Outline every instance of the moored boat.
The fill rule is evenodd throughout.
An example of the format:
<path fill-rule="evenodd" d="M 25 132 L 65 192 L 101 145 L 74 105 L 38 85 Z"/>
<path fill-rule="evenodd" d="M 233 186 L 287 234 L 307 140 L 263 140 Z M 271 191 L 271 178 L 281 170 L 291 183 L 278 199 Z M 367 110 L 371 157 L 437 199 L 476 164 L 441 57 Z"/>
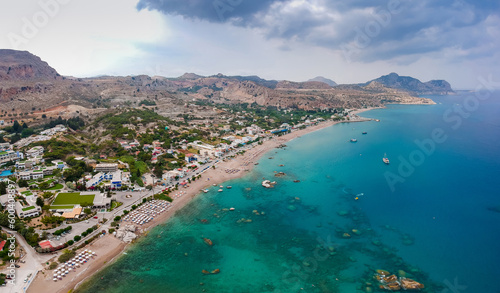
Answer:
<path fill-rule="evenodd" d="M 351 141 L 349 142 L 357 142 L 357 139 L 353 138 L 349 140 Z"/>

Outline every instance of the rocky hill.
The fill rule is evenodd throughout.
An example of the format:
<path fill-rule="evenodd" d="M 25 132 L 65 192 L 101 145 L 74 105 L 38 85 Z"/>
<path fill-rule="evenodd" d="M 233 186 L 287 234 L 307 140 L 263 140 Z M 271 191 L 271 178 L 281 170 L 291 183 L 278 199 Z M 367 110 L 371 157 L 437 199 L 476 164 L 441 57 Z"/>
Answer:
<path fill-rule="evenodd" d="M 38 57 L 26 51 L 18 51 L 14 50 L 0 49 L 0 81 L 13 80 L 53 80 L 61 77 L 56 70 L 51 67 L 45 62 Z"/>
<path fill-rule="evenodd" d="M 443 80 L 432 80 L 424 83 L 417 79 L 407 76 L 400 76 L 395 73 L 391 73 L 384 76 L 382 76 L 369 82 L 363 85 L 366 85 L 372 82 L 376 82 L 384 85 L 387 87 L 406 91 L 410 92 L 414 94 L 423 95 L 444 95 L 454 93 L 450 85 L 447 81 Z"/>
<path fill-rule="evenodd" d="M 321 76 L 318 76 L 314 78 L 307 81 L 312 81 L 321 82 L 325 83 L 331 86 L 332 87 L 337 86 L 337 83 L 334 81 Z"/>
<path fill-rule="evenodd" d="M 29 53 L 2 49 L 0 56 L 1 75 L 0 84 L 0 120 L 20 118 L 37 123 L 42 119 L 60 116 L 67 118 L 77 115 L 90 118 L 114 108 L 134 107 L 145 107 L 154 108 L 158 113 L 173 118 L 186 113 L 189 103 L 198 102 L 216 104 L 253 104 L 284 109 L 291 108 L 308 110 L 378 106 L 388 103 L 431 103 L 432 101 L 414 97 L 405 91 L 389 87 L 378 81 L 364 85 L 341 85 L 333 87 L 322 81 L 299 82 L 266 80 L 256 76 L 226 76 L 222 74 L 205 77 L 189 72 L 178 78 L 152 77 L 146 75 L 121 77 L 105 76 L 86 78 L 60 77 L 55 70 L 37 57 Z M 429 85 L 446 90 L 446 84 L 433 81 Z"/>

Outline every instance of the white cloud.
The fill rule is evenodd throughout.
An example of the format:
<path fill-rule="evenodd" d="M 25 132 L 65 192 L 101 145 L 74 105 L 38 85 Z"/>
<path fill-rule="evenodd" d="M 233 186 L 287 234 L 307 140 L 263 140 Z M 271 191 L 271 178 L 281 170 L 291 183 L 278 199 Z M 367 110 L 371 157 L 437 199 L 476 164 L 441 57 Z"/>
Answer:
<path fill-rule="evenodd" d="M 109 0 L 105 1 L 93 0 L 80 1 L 68 0 L 68 4 L 60 4 L 54 15 L 50 16 L 46 25 L 38 26 L 34 16 L 44 13 L 40 3 L 60 3 L 55 0 L 42 0 L 38 2 L 31 2 L 27 8 L 25 1 L 10 2 L 6 8 L 2 10 L 2 21 L 11 25 L 0 27 L 2 47 L 29 51 L 41 57 L 64 75 L 84 75 L 105 74 L 120 66 L 124 58 L 139 57 L 143 53 L 136 48 L 137 44 L 146 43 L 153 44 L 168 37 L 168 31 L 164 17 L 157 12 L 151 11 L 138 11 L 134 8 L 138 0 Z M 23 17 L 34 23 L 38 31 L 34 36 L 23 34 L 24 23 Z M 9 40 L 8 34 L 14 34 L 28 40 L 17 45 Z"/>

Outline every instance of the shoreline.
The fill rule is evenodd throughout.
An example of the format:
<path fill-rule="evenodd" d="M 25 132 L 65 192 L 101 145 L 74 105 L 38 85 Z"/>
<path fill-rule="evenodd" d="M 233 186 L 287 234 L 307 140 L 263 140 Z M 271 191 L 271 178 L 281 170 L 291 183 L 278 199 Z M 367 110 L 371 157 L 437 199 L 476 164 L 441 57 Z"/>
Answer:
<path fill-rule="evenodd" d="M 216 184 L 215 188 L 228 181 L 240 178 L 244 176 L 253 169 L 255 163 L 271 150 L 298 137 L 341 123 L 363 122 L 372 120 L 372 119 L 360 117 L 362 120 L 333 121 L 329 120 L 315 125 L 264 141 L 262 145 L 258 145 L 247 151 L 242 155 L 238 155 L 233 158 L 221 161 L 217 165 L 215 169 L 210 168 L 202 174 L 201 178 L 192 182 L 185 188 L 180 187 L 178 191 L 174 191 L 169 195 L 174 199 L 170 209 L 150 222 L 139 228 L 143 232 L 138 234 L 139 238 L 144 235 L 151 229 L 167 221 L 199 194 L 202 194 L 203 189 L 214 187 L 213 184 Z M 88 266 L 74 275 L 68 275 L 68 279 L 64 279 L 61 281 L 53 282 L 51 276 L 51 271 L 45 270 L 41 270 L 27 291 L 37 293 L 52 292 L 61 293 L 77 289 L 79 286 L 112 263 L 120 256 L 125 253 L 129 245 L 110 235 L 106 235 L 87 246 L 83 249 L 90 249 L 97 252 L 97 259 L 90 262 Z M 360 113 L 379 108 L 367 108 L 352 111 L 350 115 L 359 115 Z"/>

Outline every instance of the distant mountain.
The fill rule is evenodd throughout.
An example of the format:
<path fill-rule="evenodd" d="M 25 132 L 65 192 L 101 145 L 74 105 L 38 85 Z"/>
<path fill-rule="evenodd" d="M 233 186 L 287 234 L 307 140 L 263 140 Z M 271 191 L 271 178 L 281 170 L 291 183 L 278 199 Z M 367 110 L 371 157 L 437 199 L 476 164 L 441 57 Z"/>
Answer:
<path fill-rule="evenodd" d="M 280 81 L 276 86 L 276 88 L 283 89 L 330 89 L 333 88 L 329 85 L 323 82 L 316 81 L 300 82 L 284 81 Z"/>
<path fill-rule="evenodd" d="M 184 74 L 176 79 L 181 80 L 190 80 L 202 78 L 205 76 L 201 76 L 194 73 L 184 73 Z"/>
<path fill-rule="evenodd" d="M 307 81 L 312 81 L 321 82 L 325 83 L 331 86 L 332 87 L 337 86 L 337 83 L 334 81 L 321 76 L 318 76 L 314 78 Z"/>
<path fill-rule="evenodd" d="M 424 83 L 417 79 L 412 77 L 406 76 L 400 76 L 395 73 L 391 73 L 388 75 L 382 76 L 376 79 L 369 81 L 363 85 L 367 85 L 373 82 L 379 83 L 387 87 L 406 91 L 417 94 L 432 94 L 445 95 L 454 92 L 448 82 L 444 80 L 432 80 Z"/>
<path fill-rule="evenodd" d="M 39 80 L 56 79 L 61 77 L 56 70 L 51 67 L 45 62 L 38 57 L 26 51 L 20 51 L 4 49 L 0 49 L 0 80 L 10 80 L 14 81 L 21 80 Z"/>

